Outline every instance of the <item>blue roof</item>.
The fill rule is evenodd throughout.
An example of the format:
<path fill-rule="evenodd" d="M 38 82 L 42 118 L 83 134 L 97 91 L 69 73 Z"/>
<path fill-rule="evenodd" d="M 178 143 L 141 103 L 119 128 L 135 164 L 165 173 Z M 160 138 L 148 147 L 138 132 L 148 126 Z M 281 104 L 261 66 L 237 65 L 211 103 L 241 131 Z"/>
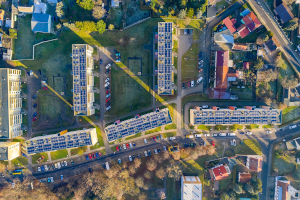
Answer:
<path fill-rule="evenodd" d="M 250 13 L 250 10 L 248 8 L 246 9 L 243 11 L 242 11 L 241 15 L 244 17 Z"/>
<path fill-rule="evenodd" d="M 50 32 L 49 28 L 48 28 L 49 26 L 49 22 L 52 20 L 49 20 L 50 16 L 51 15 L 46 14 L 34 13 L 32 15 L 31 25 L 32 31 L 37 32 Z"/>

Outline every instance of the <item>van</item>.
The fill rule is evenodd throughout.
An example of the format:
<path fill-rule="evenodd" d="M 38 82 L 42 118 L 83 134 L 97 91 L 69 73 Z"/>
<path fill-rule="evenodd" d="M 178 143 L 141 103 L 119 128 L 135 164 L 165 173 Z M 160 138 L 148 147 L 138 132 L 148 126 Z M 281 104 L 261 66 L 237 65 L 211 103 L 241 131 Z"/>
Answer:
<path fill-rule="evenodd" d="M 226 136 L 226 133 L 220 133 L 219 136 Z"/>
<path fill-rule="evenodd" d="M 228 133 L 228 136 L 236 136 L 236 133 Z"/>
<path fill-rule="evenodd" d="M 293 125 L 289 126 L 289 129 L 292 129 L 297 127 L 297 125 Z"/>
<path fill-rule="evenodd" d="M 202 134 L 195 134 L 195 137 L 198 138 L 202 137 Z"/>
<path fill-rule="evenodd" d="M 191 87 L 194 87 L 194 80 L 192 80 L 191 83 Z"/>
<path fill-rule="evenodd" d="M 109 69 L 111 66 L 111 64 L 108 64 L 106 67 L 106 69 Z"/>
<path fill-rule="evenodd" d="M 200 77 L 197 81 L 197 83 L 200 83 L 203 79 L 203 77 Z"/>
<path fill-rule="evenodd" d="M 106 164 L 106 169 L 109 170 L 110 169 L 109 164 L 108 162 L 104 163 Z"/>
<path fill-rule="evenodd" d="M 186 138 L 194 138 L 194 135 L 186 135 Z"/>

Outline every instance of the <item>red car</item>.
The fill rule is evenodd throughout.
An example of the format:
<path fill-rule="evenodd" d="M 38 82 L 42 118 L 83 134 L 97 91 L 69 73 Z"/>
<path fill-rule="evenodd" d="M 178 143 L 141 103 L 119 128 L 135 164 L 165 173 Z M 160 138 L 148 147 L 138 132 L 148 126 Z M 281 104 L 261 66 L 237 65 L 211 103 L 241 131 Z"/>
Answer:
<path fill-rule="evenodd" d="M 127 142 L 126 147 L 129 148 L 129 144 Z"/>
<path fill-rule="evenodd" d="M 37 119 L 35 116 L 32 121 L 36 121 Z"/>
<path fill-rule="evenodd" d="M 119 151 L 119 147 L 117 145 L 116 147 L 116 151 Z"/>
<path fill-rule="evenodd" d="M 156 141 L 157 140 L 156 137 L 153 137 L 153 140 Z"/>
<path fill-rule="evenodd" d="M 92 154 L 89 154 L 89 158 L 92 159 Z"/>
<path fill-rule="evenodd" d="M 213 140 L 212 142 L 212 146 L 215 146 L 215 142 Z"/>
<path fill-rule="evenodd" d="M 106 93 L 107 94 L 111 91 L 107 90 Z"/>
<path fill-rule="evenodd" d="M 95 153 L 92 154 L 93 158 L 97 158 L 96 157 Z"/>
<path fill-rule="evenodd" d="M 99 156 L 102 156 L 102 154 L 103 153 L 99 152 Z"/>
<path fill-rule="evenodd" d="M 188 85 L 189 88 L 191 86 L 191 82 L 189 80 Z"/>
<path fill-rule="evenodd" d="M 110 98 L 106 99 L 106 102 L 109 102 L 110 100 Z"/>

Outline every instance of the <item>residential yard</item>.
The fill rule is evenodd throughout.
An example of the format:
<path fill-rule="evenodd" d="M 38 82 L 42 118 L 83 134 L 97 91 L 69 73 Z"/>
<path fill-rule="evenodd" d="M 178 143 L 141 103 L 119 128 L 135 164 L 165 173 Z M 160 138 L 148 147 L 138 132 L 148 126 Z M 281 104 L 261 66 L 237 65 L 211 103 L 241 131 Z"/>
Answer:
<path fill-rule="evenodd" d="M 299 116 L 300 111 L 300 107 L 295 106 L 292 106 L 288 107 L 282 111 L 282 125 L 288 124 L 288 123 L 300 118 L 300 114 Z"/>
<path fill-rule="evenodd" d="M 245 139 L 244 141 L 243 139 L 243 144 L 238 144 L 235 146 L 231 146 L 231 147 L 234 151 L 235 154 L 255 155 L 260 155 L 262 154 L 262 150 L 260 144 L 254 139 Z"/>
<path fill-rule="evenodd" d="M 65 149 L 61 149 L 63 150 L 58 150 L 50 153 L 51 155 L 51 160 L 56 160 L 64 158 L 68 156 L 68 151 Z"/>
<path fill-rule="evenodd" d="M 219 188 L 220 190 L 228 188 L 229 185 L 232 185 L 233 180 L 232 175 L 233 177 L 232 172 L 226 179 L 222 180 L 219 181 Z"/>
<path fill-rule="evenodd" d="M 267 30 L 264 26 L 264 29 L 263 27 L 259 33 L 258 33 L 255 31 L 251 33 L 250 33 L 245 37 L 243 38 L 239 37 L 239 38 L 235 40 L 235 42 L 242 43 L 256 43 L 256 39 L 261 35 L 267 32 Z"/>
<path fill-rule="evenodd" d="M 25 59 L 32 58 L 33 54 L 33 46 L 35 42 L 35 38 L 33 33 L 31 30 L 31 19 L 32 15 L 27 14 L 25 18 L 18 18 L 19 22 L 19 30 L 17 34 L 18 39 L 15 39 L 13 43 L 14 44 L 13 53 L 13 59 Z"/>
<path fill-rule="evenodd" d="M 222 0 L 218 2 L 215 4 L 217 10 L 222 9 L 224 9 L 228 6 L 230 5 L 224 0 Z"/>
<path fill-rule="evenodd" d="M 49 161 L 48 160 L 48 154 L 45 152 L 41 152 L 43 153 L 39 153 L 32 155 L 32 164 L 38 164 L 37 161 L 41 156 L 44 156 L 44 158 L 42 162 L 41 163 Z"/>
<path fill-rule="evenodd" d="M 113 24 L 115 28 L 115 29 L 119 29 L 123 27 L 122 20 L 121 22 L 123 13 L 121 8 L 112 8 L 111 6 L 110 11 L 111 13 L 109 15 L 106 22 L 108 24 L 106 25 Z"/>
<path fill-rule="evenodd" d="M 28 164 L 28 159 L 26 157 L 22 156 L 19 157 L 12 160 L 11 159 L 11 163 L 15 166 L 24 166 Z"/>
<path fill-rule="evenodd" d="M 83 146 L 85 147 L 80 147 L 73 149 L 71 149 L 71 153 L 72 157 L 74 155 L 81 155 L 87 151 L 87 146 Z"/>
<path fill-rule="evenodd" d="M 200 50 L 197 43 L 193 43 L 191 47 L 182 57 L 182 82 L 193 80 L 197 78 L 198 73 L 198 69 L 197 65 L 198 61 L 197 56 L 199 54 Z"/>

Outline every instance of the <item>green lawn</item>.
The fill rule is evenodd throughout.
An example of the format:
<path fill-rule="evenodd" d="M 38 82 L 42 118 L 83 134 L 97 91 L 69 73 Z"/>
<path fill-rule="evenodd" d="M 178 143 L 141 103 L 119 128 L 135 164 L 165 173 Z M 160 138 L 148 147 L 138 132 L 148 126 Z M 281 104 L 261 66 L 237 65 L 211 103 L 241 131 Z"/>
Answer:
<path fill-rule="evenodd" d="M 12 160 L 11 159 L 11 163 L 15 166 L 24 166 L 28 164 L 28 159 L 25 157 L 21 156 L 19 157 Z"/>
<path fill-rule="evenodd" d="M 217 10 L 222 9 L 226 9 L 224 8 L 228 7 L 229 4 L 224 0 L 222 0 L 218 2 L 215 4 Z"/>
<path fill-rule="evenodd" d="M 161 134 L 163 135 L 163 138 L 171 137 L 176 136 L 176 132 L 167 132 L 169 133 L 165 133 Z"/>
<path fill-rule="evenodd" d="M 165 130 L 170 130 L 177 129 L 177 128 L 176 124 L 172 123 L 172 124 L 165 125 Z"/>
<path fill-rule="evenodd" d="M 15 39 L 13 43 L 14 44 L 13 53 L 13 59 L 25 59 L 32 58 L 33 54 L 33 46 L 35 42 L 35 40 L 33 32 L 31 30 L 31 19 L 32 15 L 28 14 L 27 14 L 25 18 L 18 18 L 19 22 L 19 27 L 17 35 L 18 39 Z"/>
<path fill-rule="evenodd" d="M 175 68 L 176 70 L 177 68 L 178 63 L 177 65 L 177 63 L 178 59 L 179 58 L 174 56 L 174 59 L 173 64 Z"/>
<path fill-rule="evenodd" d="M 200 94 L 197 94 L 186 96 L 183 98 L 182 99 L 182 107 L 184 107 L 187 102 L 191 102 L 202 101 L 206 101 L 210 100 L 206 95 L 202 94 L 198 93 Z"/>
<path fill-rule="evenodd" d="M 243 125 L 234 124 L 231 126 L 229 126 L 229 128 L 231 131 L 242 130 L 243 129 Z"/>
<path fill-rule="evenodd" d="M 262 154 L 262 150 L 260 144 L 254 139 L 245 139 L 244 141 L 243 139 L 243 144 L 238 144 L 235 146 L 231 146 L 231 148 L 233 148 L 235 152 L 235 154 L 256 155 L 260 155 Z"/>
<path fill-rule="evenodd" d="M 263 125 L 262 128 L 274 128 L 274 125 L 270 124 L 266 125 Z"/>
<path fill-rule="evenodd" d="M 158 127 L 156 128 L 145 132 L 145 135 L 153 133 L 160 132 L 161 131 L 161 127 Z"/>
<path fill-rule="evenodd" d="M 247 127 L 245 128 L 250 130 L 254 129 L 258 129 L 259 127 L 259 125 L 253 124 L 249 125 L 244 126 Z"/>
<path fill-rule="evenodd" d="M 102 136 L 100 127 L 96 126 L 96 130 L 98 139 L 98 142 L 94 145 L 89 148 L 92 150 L 93 150 L 101 147 L 105 145 L 104 144 L 103 137 Z"/>
<path fill-rule="evenodd" d="M 42 153 L 39 153 L 32 155 L 32 164 L 38 164 L 37 161 L 41 156 L 44 156 L 44 160 L 40 163 L 47 162 L 48 158 L 48 154 L 45 152 Z"/>
<path fill-rule="evenodd" d="M 191 47 L 182 57 L 182 82 L 183 82 L 196 79 L 198 74 L 197 61 L 198 61 L 197 56 L 199 54 L 200 50 L 197 43 L 193 43 Z"/>
<path fill-rule="evenodd" d="M 295 160 L 291 160 L 284 157 L 282 157 L 278 158 L 274 157 L 274 164 L 273 162 L 275 169 L 279 170 L 278 171 L 278 174 L 281 176 L 292 173 L 295 170 L 296 164 Z"/>
<path fill-rule="evenodd" d="M 198 129 L 203 130 L 209 131 L 211 128 L 211 126 L 200 125 L 199 124 Z"/>
<path fill-rule="evenodd" d="M 291 122 L 300 118 L 300 116 L 298 114 L 300 111 L 300 107 L 295 106 L 291 106 L 289 107 L 288 107 L 282 111 L 282 126 Z"/>
<path fill-rule="evenodd" d="M 64 158 L 68 156 L 68 153 L 66 149 L 62 149 L 64 150 L 58 150 L 50 153 L 51 155 L 51 160 L 55 160 Z"/>
<path fill-rule="evenodd" d="M 125 138 L 125 140 L 128 140 L 136 138 L 141 136 L 141 133 L 138 133 L 136 134 Z"/>
<path fill-rule="evenodd" d="M 74 155 L 81 155 L 86 152 L 87 148 L 87 146 L 83 146 L 85 147 L 80 147 L 73 149 L 71 149 L 71 153 L 72 157 Z"/>
<path fill-rule="evenodd" d="M 226 179 L 222 180 L 219 181 L 219 189 L 224 189 L 228 188 L 229 185 L 232 185 L 233 180 L 232 176 L 232 172 Z"/>
<path fill-rule="evenodd" d="M 214 130 L 218 130 L 216 131 L 223 130 L 227 130 L 227 126 L 220 125 L 216 125 L 215 127 L 214 125 Z"/>

